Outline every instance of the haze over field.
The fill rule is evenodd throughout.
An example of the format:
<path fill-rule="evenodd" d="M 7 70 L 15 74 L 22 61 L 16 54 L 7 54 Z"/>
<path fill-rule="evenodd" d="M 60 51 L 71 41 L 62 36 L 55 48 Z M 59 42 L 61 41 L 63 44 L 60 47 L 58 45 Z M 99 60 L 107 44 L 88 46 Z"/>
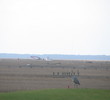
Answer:
<path fill-rule="evenodd" d="M 0 59 L 4 59 L 2 58 L 8 59 L 9 58 L 16 59 L 20 58 L 18 59 L 39 59 L 40 57 L 40 60 L 101 60 L 102 62 L 102 60 L 106 61 L 110 61 L 110 56 L 100 55 L 68 55 L 54 54 L 41 54 L 43 55 L 39 54 L 8 54 L 0 53 Z"/>
<path fill-rule="evenodd" d="M 0 53 L 10 53 L 31 54 L 73 54 L 78 55 L 76 54 L 85 55 L 110 55 L 110 46 L 109 42 L 110 36 L 110 0 L 54 0 L 56 1 L 48 0 L 0 0 Z"/>

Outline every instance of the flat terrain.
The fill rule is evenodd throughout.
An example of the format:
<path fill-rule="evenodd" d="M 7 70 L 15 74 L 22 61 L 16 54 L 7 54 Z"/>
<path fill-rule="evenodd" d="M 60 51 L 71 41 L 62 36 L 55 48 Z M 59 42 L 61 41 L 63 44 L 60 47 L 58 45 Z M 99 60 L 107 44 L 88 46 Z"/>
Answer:
<path fill-rule="evenodd" d="M 75 73 L 78 77 L 79 80 L 81 84 L 79 87 L 80 88 L 89 88 L 106 89 L 110 89 L 110 61 L 94 61 L 68 60 L 57 60 L 47 61 L 43 60 L 27 59 L 0 59 L 0 92 L 18 91 L 21 90 L 35 90 L 39 89 L 58 88 L 68 88 L 69 85 L 69 88 L 74 88 L 74 85 L 71 79 L 71 75 L 72 75 Z"/>
<path fill-rule="evenodd" d="M 4 93 L 0 93 L 0 100 L 89 100 L 87 99 L 92 100 L 110 100 L 110 90 L 90 89 L 45 89 L 47 90 L 43 90 L 27 91 L 14 92 Z"/>

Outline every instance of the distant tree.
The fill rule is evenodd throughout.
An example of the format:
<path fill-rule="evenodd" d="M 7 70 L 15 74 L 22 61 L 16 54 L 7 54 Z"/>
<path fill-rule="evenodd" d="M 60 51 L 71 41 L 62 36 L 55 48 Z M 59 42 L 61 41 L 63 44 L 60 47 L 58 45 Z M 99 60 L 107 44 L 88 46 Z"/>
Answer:
<path fill-rule="evenodd" d="M 55 74 L 55 72 L 53 72 L 53 77 Z"/>
<path fill-rule="evenodd" d="M 79 70 L 77 70 L 77 73 L 79 77 Z"/>
<path fill-rule="evenodd" d="M 59 72 L 57 72 L 58 77 L 59 76 Z"/>

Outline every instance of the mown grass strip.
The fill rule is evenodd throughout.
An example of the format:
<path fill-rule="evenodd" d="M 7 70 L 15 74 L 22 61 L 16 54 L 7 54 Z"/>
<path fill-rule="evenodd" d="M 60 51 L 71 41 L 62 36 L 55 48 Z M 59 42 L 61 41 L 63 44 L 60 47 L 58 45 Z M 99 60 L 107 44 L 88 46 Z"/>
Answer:
<path fill-rule="evenodd" d="M 99 89 L 101 90 L 95 89 L 47 89 L 49 90 L 44 90 L 28 91 L 16 92 L 4 93 L 0 93 L 0 100 L 110 100 L 110 90 L 103 90 Z"/>

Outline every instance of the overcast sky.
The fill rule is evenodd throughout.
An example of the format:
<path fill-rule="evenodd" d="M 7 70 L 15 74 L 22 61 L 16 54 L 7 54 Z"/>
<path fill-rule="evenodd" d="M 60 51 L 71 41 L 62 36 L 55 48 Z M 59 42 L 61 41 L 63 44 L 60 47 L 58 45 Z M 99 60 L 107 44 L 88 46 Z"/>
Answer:
<path fill-rule="evenodd" d="M 110 55 L 110 0 L 0 0 L 0 53 L 16 53 L 27 54 L 25 53 L 34 54 L 67 54 L 94 55 Z"/>

